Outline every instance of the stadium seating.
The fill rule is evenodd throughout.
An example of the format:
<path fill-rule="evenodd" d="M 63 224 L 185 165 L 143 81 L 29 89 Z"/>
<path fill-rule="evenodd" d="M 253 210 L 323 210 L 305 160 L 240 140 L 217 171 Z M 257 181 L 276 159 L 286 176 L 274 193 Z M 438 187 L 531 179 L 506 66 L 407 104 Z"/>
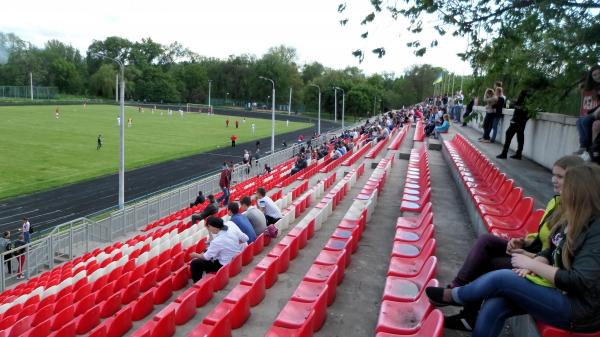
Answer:
<path fill-rule="evenodd" d="M 421 120 L 418 120 L 416 124 L 415 132 L 413 137 L 413 141 L 422 142 L 424 139 L 425 135 L 424 128 L 423 124 Z"/>

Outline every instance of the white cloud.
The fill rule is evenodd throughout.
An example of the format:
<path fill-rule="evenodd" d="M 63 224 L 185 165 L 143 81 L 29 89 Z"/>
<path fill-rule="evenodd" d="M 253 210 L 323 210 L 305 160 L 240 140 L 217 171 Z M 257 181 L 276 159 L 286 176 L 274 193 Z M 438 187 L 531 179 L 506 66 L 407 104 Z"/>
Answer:
<path fill-rule="evenodd" d="M 392 20 L 388 15 L 379 15 L 373 24 L 366 28 L 358 23 L 371 11 L 370 2 L 356 0 L 348 4 L 347 12 L 342 15 L 337 13 L 338 1 L 308 0 L 265 0 L 249 1 L 235 0 L 201 1 L 196 2 L 181 0 L 160 1 L 156 0 L 140 1 L 106 0 L 101 3 L 84 1 L 56 0 L 45 2 L 11 2 L 11 6 L 4 6 L 0 15 L 0 31 L 12 32 L 37 45 L 43 45 L 48 39 L 56 39 L 72 44 L 83 52 L 94 39 L 99 40 L 114 35 L 136 40 L 147 37 L 164 44 L 177 41 L 202 55 L 223 58 L 244 53 L 250 53 L 260 56 L 271 46 L 282 44 L 296 47 L 301 63 L 317 61 L 334 68 L 357 66 L 368 74 L 383 71 L 402 73 L 409 65 L 427 63 L 443 67 L 462 74 L 470 73 L 470 67 L 454 54 L 464 51 L 467 42 L 463 39 L 444 37 L 437 48 L 431 50 L 422 58 L 417 58 L 405 44 L 412 39 L 401 22 Z M 368 54 L 361 65 L 350 53 L 357 48 L 365 50 Z M 382 45 L 387 51 L 385 58 L 379 59 L 369 51 Z M 337 22 L 347 16 L 350 20 L 347 26 L 343 27 Z M 359 35 L 369 29 L 369 39 L 362 39 Z M 431 34 L 425 36 L 424 41 L 428 41 L 435 36 Z"/>

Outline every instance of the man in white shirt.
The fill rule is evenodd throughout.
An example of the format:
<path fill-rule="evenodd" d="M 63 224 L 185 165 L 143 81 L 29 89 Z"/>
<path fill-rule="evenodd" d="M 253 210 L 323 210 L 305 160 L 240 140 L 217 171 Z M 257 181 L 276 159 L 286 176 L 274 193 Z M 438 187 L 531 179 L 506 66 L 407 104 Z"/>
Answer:
<path fill-rule="evenodd" d="M 23 221 L 22 226 L 20 230 L 23 234 L 24 240 L 27 244 L 28 243 L 30 242 L 30 235 L 31 226 L 29 220 L 28 222 L 28 218 L 23 218 L 22 221 Z"/>
<path fill-rule="evenodd" d="M 206 220 L 206 227 L 213 237 L 206 251 L 202 254 L 194 253 L 189 254 L 192 259 L 190 266 L 190 270 L 194 283 L 200 280 L 205 273 L 218 271 L 221 267 L 231 262 L 231 260 L 243 250 L 242 244 L 240 246 L 238 235 L 225 225 L 222 219 L 217 217 L 211 216 Z"/>
<path fill-rule="evenodd" d="M 267 222 L 267 226 L 273 224 L 275 224 L 278 220 L 282 218 L 282 214 L 279 208 L 275 203 L 270 197 L 266 196 L 266 191 L 263 187 L 259 187 L 256 192 L 256 199 L 258 200 L 257 204 L 259 209 L 264 213 Z"/>

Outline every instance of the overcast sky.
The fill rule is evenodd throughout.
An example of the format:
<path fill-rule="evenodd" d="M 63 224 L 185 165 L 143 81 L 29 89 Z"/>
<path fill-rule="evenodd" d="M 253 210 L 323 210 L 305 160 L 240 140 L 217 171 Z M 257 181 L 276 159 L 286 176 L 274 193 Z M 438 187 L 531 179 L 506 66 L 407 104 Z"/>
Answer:
<path fill-rule="evenodd" d="M 405 43 L 415 39 L 406 29 L 405 20 L 393 21 L 388 14 L 382 14 L 367 28 L 358 24 L 372 9 L 368 0 L 347 0 L 347 11 L 341 15 L 337 11 L 337 6 L 342 0 L 241 0 L 191 1 L 180 0 L 158 1 L 154 0 L 138 1 L 116 0 L 90 1 L 55 0 L 49 1 L 11 1 L 0 10 L 0 32 L 14 32 L 23 39 L 41 47 L 48 39 L 57 39 L 72 45 L 84 52 L 94 39 L 99 40 L 115 35 L 134 40 L 149 37 L 163 45 L 176 41 L 201 55 L 222 58 L 249 52 L 260 57 L 269 47 L 282 44 L 295 47 L 301 64 L 317 61 L 329 67 L 340 69 L 349 66 L 357 66 L 368 74 L 376 72 L 392 72 L 399 74 L 411 65 L 426 63 L 444 67 L 459 74 L 471 73 L 469 65 L 458 58 L 455 53 L 464 51 L 467 44 L 466 39 L 445 36 L 440 39 L 440 45 L 422 57 L 416 57 Z M 350 53 L 356 49 L 370 50 L 382 46 L 386 48 L 386 57 L 379 59 L 369 52 L 361 65 Z M 360 39 L 360 34 L 369 29 L 369 39 Z M 341 26 L 338 21 L 345 18 L 350 19 L 347 26 Z M 428 41 L 435 36 L 432 32 L 424 41 Z M 434 18 L 425 25 L 434 25 Z"/>

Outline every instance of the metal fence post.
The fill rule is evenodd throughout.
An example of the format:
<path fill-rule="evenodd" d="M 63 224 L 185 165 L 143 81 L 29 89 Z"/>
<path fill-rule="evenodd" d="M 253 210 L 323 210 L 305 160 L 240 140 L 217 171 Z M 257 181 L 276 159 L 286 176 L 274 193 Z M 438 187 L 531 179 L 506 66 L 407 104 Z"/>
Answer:
<path fill-rule="evenodd" d="M 54 240 L 53 235 L 49 235 L 47 242 L 48 242 L 48 261 L 49 269 L 53 269 L 52 268 L 54 264 L 54 257 L 53 259 L 54 253 L 54 244 L 53 246 Z M 28 246 L 26 251 L 28 254 L 29 248 L 28 250 L 29 247 Z M 29 266 L 29 263 L 26 265 Z"/>
<path fill-rule="evenodd" d="M 70 261 L 73 257 L 73 228 L 72 223 L 70 227 L 69 244 L 69 259 Z"/>
<path fill-rule="evenodd" d="M 2 291 L 2 293 L 5 289 L 5 279 L 4 262 L 2 265 L 2 268 L 0 268 L 0 291 Z M 0 256 L 1 260 L 4 261 L 4 256 L 5 258 L 6 253 L 2 253 Z M 9 259 L 9 263 L 12 263 L 11 259 L 10 261 Z"/>

